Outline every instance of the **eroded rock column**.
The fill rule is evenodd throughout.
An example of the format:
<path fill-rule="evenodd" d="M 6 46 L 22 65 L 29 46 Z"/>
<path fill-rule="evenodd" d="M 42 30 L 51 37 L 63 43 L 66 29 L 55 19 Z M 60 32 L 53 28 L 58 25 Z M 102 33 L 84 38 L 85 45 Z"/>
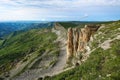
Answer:
<path fill-rule="evenodd" d="M 74 48 L 72 47 L 74 47 L 73 44 L 73 32 L 72 28 L 70 28 L 68 29 L 67 38 L 68 36 L 67 43 L 67 63 L 70 63 L 73 57 Z"/>
<path fill-rule="evenodd" d="M 89 45 L 88 44 L 88 43 L 90 40 L 92 34 L 97 31 L 100 26 L 95 26 L 91 25 L 93 26 L 89 25 L 85 25 L 85 27 L 80 29 L 78 28 L 70 28 L 68 29 L 67 38 L 68 38 L 67 41 L 67 63 L 77 64 L 76 63 L 82 64 L 81 63 L 81 62 L 85 56 L 84 55 L 88 50 Z M 74 63 L 73 62 L 74 60 Z"/>

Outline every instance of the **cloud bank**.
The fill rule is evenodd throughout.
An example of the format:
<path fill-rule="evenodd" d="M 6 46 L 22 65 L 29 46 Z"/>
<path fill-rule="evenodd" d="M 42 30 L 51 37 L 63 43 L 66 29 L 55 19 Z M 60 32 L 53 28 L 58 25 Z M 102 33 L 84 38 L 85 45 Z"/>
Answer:
<path fill-rule="evenodd" d="M 11 20 L 46 20 L 50 21 L 61 20 L 94 20 L 111 20 L 120 19 L 120 13 L 119 15 L 120 9 L 120 0 L 0 0 L 0 21 Z"/>

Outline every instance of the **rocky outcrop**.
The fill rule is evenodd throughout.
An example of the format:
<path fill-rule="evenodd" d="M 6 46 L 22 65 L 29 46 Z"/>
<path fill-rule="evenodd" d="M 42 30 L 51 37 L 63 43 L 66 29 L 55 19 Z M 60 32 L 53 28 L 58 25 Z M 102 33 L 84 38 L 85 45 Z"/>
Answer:
<path fill-rule="evenodd" d="M 67 59 L 69 62 L 72 57 L 74 52 L 72 51 L 74 51 L 73 47 L 74 49 L 73 42 L 73 32 L 72 28 L 69 28 L 68 31 L 67 38 L 68 36 L 67 45 Z"/>
<path fill-rule="evenodd" d="M 89 42 L 91 37 L 94 33 L 95 32 L 97 31 L 100 26 L 92 25 L 85 25 L 85 27 L 80 29 L 78 28 L 68 28 L 67 37 L 67 63 L 69 64 L 73 63 L 71 64 L 77 64 L 75 63 L 79 64 L 77 63 L 81 64 L 81 62 L 84 56 L 83 55 L 88 52 L 88 46 L 89 48 L 88 42 Z"/>

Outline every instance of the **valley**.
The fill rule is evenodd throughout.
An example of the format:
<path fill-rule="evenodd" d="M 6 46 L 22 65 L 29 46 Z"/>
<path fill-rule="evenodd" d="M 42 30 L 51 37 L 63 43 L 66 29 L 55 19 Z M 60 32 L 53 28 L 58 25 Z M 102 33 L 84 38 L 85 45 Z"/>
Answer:
<path fill-rule="evenodd" d="M 60 22 L 38 23 L 28 23 L 24 25 L 29 27 L 24 27 L 20 29 L 13 30 L 9 33 L 5 33 L 5 35 L 1 35 L 0 42 L 0 79 L 3 80 L 96 80 L 97 79 L 101 80 L 105 79 L 114 80 L 119 80 L 120 68 L 119 70 L 120 64 L 119 52 L 120 40 L 120 21 L 102 22 L 75 22 L 73 21 L 69 22 Z M 77 37 L 77 33 L 79 33 L 79 40 L 76 41 Z M 69 51 L 73 51 L 73 53 L 69 52 L 68 54 L 67 49 L 69 49 Z M 73 32 L 71 36 L 70 32 L 70 28 Z M 72 47 L 69 47 L 70 43 L 72 43 Z M 81 44 L 81 43 L 85 43 L 86 44 L 82 45 Z M 96 29 L 98 25 L 99 27 L 100 28 Z M 88 26 L 92 24 L 92 27 Z M 75 48 L 78 47 L 79 49 Z M 7 25 L 9 25 L 8 22 Z M 73 41 L 74 43 L 71 42 Z M 69 54 L 70 56 L 67 55 Z M 66 61 L 68 60 L 69 62 Z"/>

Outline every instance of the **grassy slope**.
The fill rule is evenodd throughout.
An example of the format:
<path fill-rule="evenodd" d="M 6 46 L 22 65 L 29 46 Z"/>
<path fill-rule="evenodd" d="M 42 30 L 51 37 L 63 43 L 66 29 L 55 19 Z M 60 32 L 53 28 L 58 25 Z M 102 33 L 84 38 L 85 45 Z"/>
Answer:
<path fill-rule="evenodd" d="M 85 80 L 120 80 L 120 75 L 119 77 L 120 73 L 120 40 L 117 40 L 117 39 L 111 42 L 111 48 L 107 49 L 108 50 L 103 50 L 103 49 L 99 47 L 95 49 L 96 50 L 92 52 L 86 62 L 79 66 L 71 70 L 67 71 L 55 76 L 46 78 L 45 80 L 82 80 L 80 79 Z M 112 35 L 118 34 L 116 35 L 120 35 L 119 30 L 118 32 L 118 28 L 120 28 L 120 22 L 116 22 L 109 24 L 107 23 L 104 28 L 97 32 L 97 33 L 101 32 L 105 34 L 98 34 L 96 38 L 92 44 L 93 48 L 97 47 L 100 43 L 98 43 L 98 40 L 102 42 L 104 42 L 106 39 L 116 37 Z M 99 37 L 101 36 L 104 36 L 104 38 Z"/>
<path fill-rule="evenodd" d="M 1 46 L 4 40 L 0 40 L 0 46 Z"/>
<path fill-rule="evenodd" d="M 49 30 L 45 29 L 47 30 L 43 29 L 34 29 L 23 33 L 21 33 L 15 36 L 13 36 L 6 41 L 0 50 L 0 74 L 4 72 L 8 71 L 16 65 L 16 63 L 22 60 L 25 61 L 27 60 L 26 57 L 28 54 L 35 53 L 35 55 L 40 55 L 42 51 L 43 52 L 47 50 L 49 51 L 56 50 L 58 49 L 57 45 L 54 43 L 52 42 L 57 38 L 56 34 L 52 33 Z M 46 31 L 48 32 L 45 32 Z"/>

